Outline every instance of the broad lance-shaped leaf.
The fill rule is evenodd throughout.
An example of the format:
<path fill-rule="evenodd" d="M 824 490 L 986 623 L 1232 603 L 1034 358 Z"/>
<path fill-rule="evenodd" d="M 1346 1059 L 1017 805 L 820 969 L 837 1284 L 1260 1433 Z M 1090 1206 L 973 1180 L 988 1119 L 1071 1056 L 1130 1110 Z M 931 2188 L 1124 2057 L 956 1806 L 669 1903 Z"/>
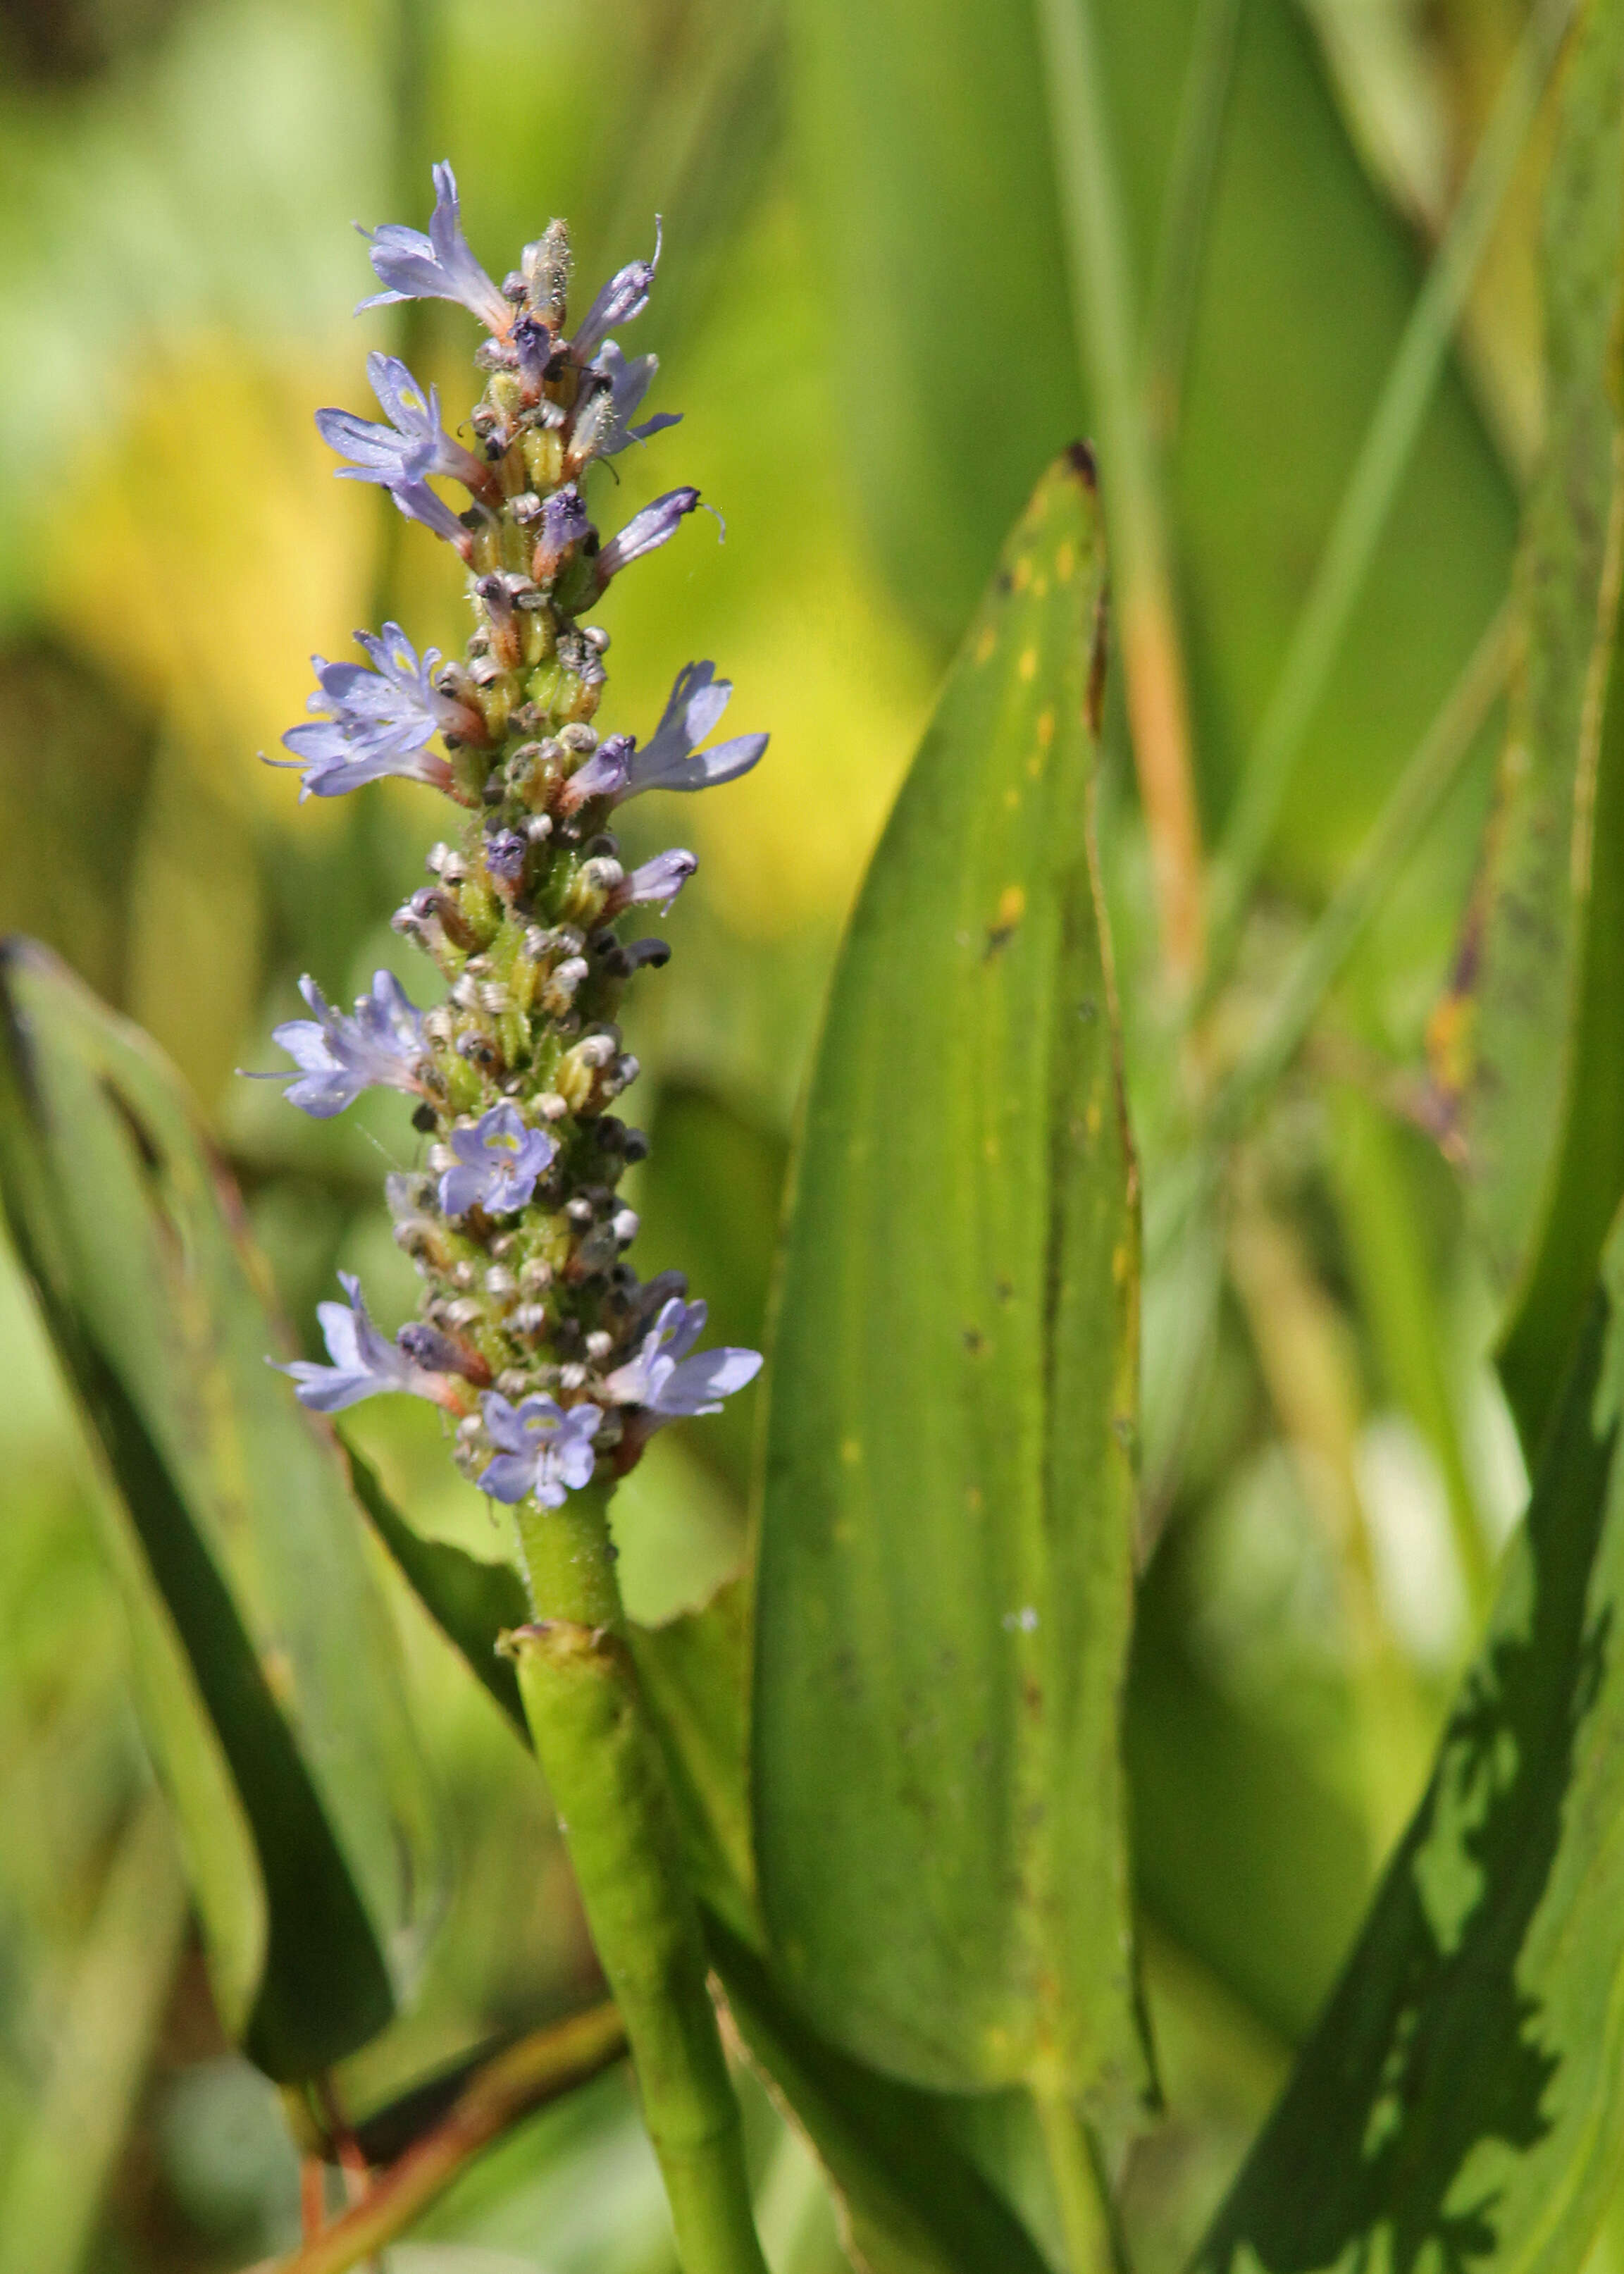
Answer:
<path fill-rule="evenodd" d="M 1617 1453 L 1624 1391 L 1624 1232 L 1615 1229 L 1537 1479 L 1527 1525 L 1509 1552 L 1491 1630 L 1447 1724 L 1428 1790 L 1393 1861 L 1345 1973 L 1199 2258 L 1202 2270 L 1298 2274 L 1366 2263 L 1408 2274 L 1429 2268 L 1566 2274 L 1580 2265 L 1618 2177 L 1624 2098 L 1624 1467 Z"/>
<path fill-rule="evenodd" d="M 395 2011 L 440 1907 L 440 1864 L 425 1768 L 410 1722 L 393 1631 L 366 1564 L 364 1538 L 328 1434 L 311 1423 L 265 1359 L 279 1335 L 267 1306 L 264 1270 L 244 1240 L 235 1195 L 209 1152 L 177 1076 L 140 1031 L 105 1012 L 45 951 L 13 940 L 0 964 L 0 1193 L 15 1244 L 109 1474 L 108 1535 L 132 1620 L 138 1691 L 149 1740 L 174 1805 L 222 2015 L 260 2065 L 280 2080 L 311 2075 L 372 2037 Z"/>
<path fill-rule="evenodd" d="M 1515 590 L 1524 645 L 1485 848 L 1451 990 L 1433 1021 L 1433 1056 L 1441 1087 L 1460 1117 L 1470 1194 L 1492 1261 L 1515 1293 L 1505 1378 L 1531 1456 L 1553 1401 L 1624 1179 L 1624 1104 L 1617 1075 L 1619 1020 L 1624 1013 L 1624 933 L 1619 917 L 1624 730 L 1616 686 L 1602 703 L 1616 636 L 1620 565 L 1620 433 L 1616 358 L 1624 265 L 1624 12 L 1606 0 L 1593 0 L 1572 36 L 1546 190 L 1542 257 L 1545 353 L 1545 439 L 1525 509 Z"/>
<path fill-rule="evenodd" d="M 751 1879 L 745 1764 L 746 1622 L 742 1585 L 733 1581 L 703 1607 L 657 1629 L 631 1628 L 634 1657 L 670 1760 L 686 1864 L 702 1907 L 710 1954 L 745 2049 L 814 2149 L 837 2195 L 845 2231 L 866 2274 L 1043 2274 L 1043 2261 L 1019 2221 L 946 2129 L 932 2097 L 876 2074 L 818 2040 L 763 1960 Z M 421 1600 L 482 1681 L 502 1629 L 524 1615 L 517 1577 L 448 1546 L 417 1540 L 372 1473 L 351 1455 L 366 1508 Z M 491 1685 L 523 1737 L 522 1716 L 500 1687 Z"/>
<path fill-rule="evenodd" d="M 1138 1276 L 1137 1187 L 1117 1084 L 1110 975 L 1086 828 L 1104 571 L 1092 464 L 1079 451 L 1051 469 L 1012 534 L 871 865 L 835 977 L 794 1180 L 778 1324 L 759 1557 L 753 1728 L 754 1811 L 763 1907 L 776 1961 L 818 2029 L 849 2053 L 921 2085 L 966 2091 L 1028 2081 L 1073 2093 L 1139 2084 L 1117 1717 L 1130 1615 Z"/>

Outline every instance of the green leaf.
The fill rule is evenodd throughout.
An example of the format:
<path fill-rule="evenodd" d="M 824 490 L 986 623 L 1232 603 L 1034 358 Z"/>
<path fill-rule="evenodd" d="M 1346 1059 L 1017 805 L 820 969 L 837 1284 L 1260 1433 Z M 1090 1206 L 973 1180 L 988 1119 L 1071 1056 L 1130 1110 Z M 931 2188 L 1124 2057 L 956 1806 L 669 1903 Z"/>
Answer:
<path fill-rule="evenodd" d="M 665 1746 L 675 1791 L 686 1869 L 696 1895 L 737 1934 L 759 1940 L 747 1796 L 748 1598 L 741 1581 L 726 1582 L 703 1607 L 658 1627 L 631 1626 L 630 1639 L 640 1683 Z"/>
<path fill-rule="evenodd" d="M 711 1915 L 705 1920 L 710 1951 L 743 2045 L 804 2132 L 841 2198 L 843 2233 L 856 2263 L 872 2274 L 1041 2274 L 1044 2262 L 1023 2228 L 948 2135 L 930 2096 L 882 2077 L 829 2048 L 797 2015 L 758 1955 Z"/>
<path fill-rule="evenodd" d="M 434 1819 L 388 1624 L 328 1434 L 312 1425 L 265 1359 L 277 1341 L 259 1261 L 244 1240 L 236 1202 L 172 1071 L 140 1032 L 108 1014 L 45 951 L 13 940 L 0 964 L 0 1194 L 19 1255 L 110 1473 L 109 1537 L 136 1638 L 136 1675 L 148 1735 L 174 1804 L 222 2017 L 271 2075 L 296 2079 L 324 2067 L 381 2029 L 409 1982 L 438 1909 L 440 1876 Z"/>
<path fill-rule="evenodd" d="M 1591 4 L 1577 30 L 1564 79 L 1545 212 L 1545 442 L 1525 507 L 1515 589 L 1526 658 L 1515 688 L 1495 804 L 1454 985 L 1434 1028 L 1440 1078 L 1459 1112 L 1470 1173 L 1468 1188 L 1492 1264 L 1515 1292 L 1503 1358 L 1506 1382 L 1530 1454 L 1549 1416 L 1589 1297 L 1602 1243 L 1624 1184 L 1624 1100 L 1616 1038 L 1624 1002 L 1624 731 L 1619 688 L 1607 685 L 1617 629 L 1620 499 L 1616 356 L 1624 246 L 1624 17 L 1615 6 Z"/>
<path fill-rule="evenodd" d="M 1615 1232 L 1541 1465 L 1525 1530 L 1510 1550 L 1490 1631 L 1447 1723 L 1428 1790 L 1388 1870 L 1347 1969 L 1199 2256 L 1201 2268 L 1312 2270 L 1378 2262 L 1402 2274 L 1424 2264 L 1563 2273 L 1580 2265 L 1615 2180 L 1624 2092 L 1624 1671 L 1619 1651 L 1624 1597 L 1624 1465 L 1615 1457 L 1624 1380 L 1624 1233 Z"/>
<path fill-rule="evenodd" d="M 451 1543 L 424 1539 L 410 1526 L 385 1492 L 375 1470 L 340 1433 L 339 1439 L 357 1497 L 404 1577 L 473 1672 L 506 1713 L 527 1747 L 531 1743 L 512 1661 L 496 1650 L 500 1634 L 523 1624 L 530 1615 L 523 1581 L 511 1565 L 486 1562 Z"/>
<path fill-rule="evenodd" d="M 1117 1713 L 1130 1614 L 1138 1263 L 1135 1177 L 1118 1094 L 1107 947 L 1090 872 L 1086 818 L 1104 567 L 1091 467 L 1079 455 L 1046 475 L 1013 535 L 872 863 L 834 982 L 796 1175 L 779 1316 L 760 1547 L 753 1736 L 756 1841 L 764 1916 L 785 1977 L 823 2036 L 883 2070 L 929 2087 L 974 2090 L 1039 2077 L 1074 2090 L 1138 2079 Z"/>

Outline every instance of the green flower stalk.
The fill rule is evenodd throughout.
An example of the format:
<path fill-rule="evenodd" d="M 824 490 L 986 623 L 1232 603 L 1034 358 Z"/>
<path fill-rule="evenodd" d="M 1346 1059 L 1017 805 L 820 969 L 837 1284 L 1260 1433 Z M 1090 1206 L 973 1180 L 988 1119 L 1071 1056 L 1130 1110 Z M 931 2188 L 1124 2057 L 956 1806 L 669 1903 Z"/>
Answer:
<path fill-rule="evenodd" d="M 358 636 L 366 664 L 316 662 L 311 719 L 284 736 L 304 795 L 341 795 L 387 775 L 423 781 L 462 809 L 462 826 L 427 855 L 430 880 L 393 917 L 443 974 L 447 999 L 423 1013 L 388 972 L 345 1014 L 303 980 L 310 1016 L 274 1030 L 296 1065 L 287 1097 L 319 1118 L 339 1113 L 367 1086 L 404 1091 L 427 1148 L 422 1167 L 387 1180 L 396 1236 L 424 1282 L 420 1315 L 390 1341 L 373 1325 L 357 1281 L 320 1311 L 331 1363 L 289 1366 L 302 1401 L 326 1412 L 388 1390 L 431 1397 L 454 1417 L 457 1465 L 515 1517 L 515 1542 L 535 1618 L 510 1640 L 538 1756 L 555 1799 L 604 1969 L 623 2012 L 687 2274 L 762 2274 L 732 2092 L 710 1998 L 697 1915 L 682 1876 L 665 1762 L 628 1653 L 607 1517 L 609 1495 L 658 1427 L 710 1411 L 759 1369 L 755 1352 L 695 1349 L 706 1315 L 678 1273 L 643 1284 L 624 1256 L 639 1227 L 616 1188 L 647 1143 L 613 1111 L 638 1074 L 617 1021 L 627 987 L 670 953 L 660 937 L 623 938 L 619 922 L 640 908 L 667 909 L 697 864 L 678 848 L 628 872 L 611 825 L 620 804 L 651 788 L 689 792 L 736 777 L 758 762 L 768 737 L 752 734 L 706 747 L 732 693 L 708 661 L 685 666 L 653 735 L 598 734 L 608 634 L 584 620 L 615 574 L 673 536 L 700 501 L 692 487 L 668 491 L 604 543 L 588 515 L 584 487 L 591 465 L 676 422 L 666 413 L 634 424 L 657 366 L 650 355 L 628 361 L 610 335 L 646 306 L 658 254 L 619 271 L 568 335 L 569 241 L 554 221 L 499 289 L 466 245 L 450 166 L 440 165 L 429 232 L 389 225 L 369 234 L 380 302 L 432 296 L 459 301 L 486 328 L 476 360 L 488 376 L 464 445 L 441 426 L 439 400 L 395 357 L 367 359 L 382 421 L 324 410 L 316 420 L 348 478 L 384 486 L 401 512 L 453 544 L 466 565 L 476 626 L 462 662 L 417 651 L 398 624 Z M 456 513 L 431 483 L 457 482 L 470 502 Z"/>

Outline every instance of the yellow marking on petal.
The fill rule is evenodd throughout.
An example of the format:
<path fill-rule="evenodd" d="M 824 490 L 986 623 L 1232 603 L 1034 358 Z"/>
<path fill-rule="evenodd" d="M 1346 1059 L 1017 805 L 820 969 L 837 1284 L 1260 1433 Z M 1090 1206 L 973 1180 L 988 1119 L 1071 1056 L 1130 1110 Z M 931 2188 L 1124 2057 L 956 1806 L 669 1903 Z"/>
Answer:
<path fill-rule="evenodd" d="M 1029 647 L 1021 653 L 1018 666 L 1019 675 L 1023 681 L 1029 681 L 1035 677 L 1038 666 L 1038 654 L 1035 647 Z"/>
<path fill-rule="evenodd" d="M 1061 583 L 1069 582 L 1074 574 L 1076 566 L 1076 553 L 1074 546 L 1069 538 L 1062 542 L 1056 554 L 1056 575 Z"/>
<path fill-rule="evenodd" d="M 989 623 L 983 629 L 977 642 L 974 653 L 974 661 L 979 665 L 983 665 L 990 659 L 996 644 L 996 634 L 994 626 Z"/>

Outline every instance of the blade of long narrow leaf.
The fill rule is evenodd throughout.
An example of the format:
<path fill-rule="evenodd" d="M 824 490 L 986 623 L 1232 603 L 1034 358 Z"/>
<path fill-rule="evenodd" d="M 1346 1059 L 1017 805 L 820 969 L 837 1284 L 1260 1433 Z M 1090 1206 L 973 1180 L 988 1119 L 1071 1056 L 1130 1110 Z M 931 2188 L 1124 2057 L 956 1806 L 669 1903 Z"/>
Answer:
<path fill-rule="evenodd" d="M 283 2079 L 311 2074 L 365 2041 L 388 2021 L 439 1905 L 435 1826 L 386 1612 L 367 1569 L 359 1526 L 329 1439 L 312 1427 L 265 1359 L 277 1335 L 229 1191 L 174 1073 L 139 1031 L 109 1015 L 44 952 L 11 942 L 0 971 L 0 1193 L 20 1256 L 110 1473 L 109 1538 L 137 1640 L 136 1673 L 150 1738 L 174 1803 L 222 2014 L 261 2066 Z"/>
<path fill-rule="evenodd" d="M 1447 1724 L 1427 1792 L 1393 1860 L 1343 1977 L 1200 2255 L 1200 2267 L 1312 2274 L 1337 2265 L 1385 2263 L 1399 2274 L 1425 2265 L 1565 2274 L 1580 2265 L 1616 2179 L 1624 2100 L 1624 1465 L 1617 1455 L 1624 1376 L 1624 1236 L 1615 1232 L 1539 1471 L 1527 1525 L 1510 1553 L 1490 1632 Z"/>
<path fill-rule="evenodd" d="M 703 1905 L 710 1955 L 747 2051 L 815 2150 L 838 2195 L 845 2225 L 868 2274 L 1040 2274 L 1042 2263 L 1025 2233 L 944 2127 L 929 2096 L 901 2087 L 829 2047 L 796 2012 L 761 1955 L 751 1879 L 745 1760 L 746 1624 L 743 1589 L 733 1582 L 704 1606 L 658 1629 L 632 1628 L 633 1653 L 671 1763 L 686 1865 Z M 457 1569 L 458 1550 L 426 1555 L 372 1479 L 366 1504 L 399 1554 L 402 1570 L 432 1615 L 477 1672 L 492 1653 L 500 1629 L 513 1618 L 500 1590 Z"/>
<path fill-rule="evenodd" d="M 1108 956 L 1088 863 L 1086 817 L 1103 563 L 1091 468 L 1073 456 L 1046 475 L 1012 536 L 874 860 L 836 975 L 796 1174 L 780 1308 L 760 1544 L 753 1732 L 754 1808 L 763 1906 L 778 1961 L 817 2029 L 847 2052 L 917 2084 L 967 2090 L 1040 2077 L 1074 2090 L 1137 2078 L 1116 1721 L 1129 1618 L 1138 1269 L 1135 1178 L 1117 1089 Z"/>
<path fill-rule="evenodd" d="M 1616 358 L 1624 241 L 1624 14 L 1593 4 L 1581 20 L 1567 72 L 1546 195 L 1545 245 L 1546 438 L 1525 509 L 1515 589 L 1525 644 L 1489 835 L 1453 988 L 1433 1028 L 1440 1081 L 1459 1115 L 1478 1224 L 1502 1283 L 1521 1282 L 1522 1316 L 1512 1329 L 1506 1379 L 1531 1450 L 1555 1393 L 1624 1176 L 1624 1116 L 1616 1091 L 1617 1004 L 1624 998 L 1624 959 L 1615 905 L 1622 727 L 1601 735 L 1604 686 L 1616 629 L 1620 503 Z"/>

